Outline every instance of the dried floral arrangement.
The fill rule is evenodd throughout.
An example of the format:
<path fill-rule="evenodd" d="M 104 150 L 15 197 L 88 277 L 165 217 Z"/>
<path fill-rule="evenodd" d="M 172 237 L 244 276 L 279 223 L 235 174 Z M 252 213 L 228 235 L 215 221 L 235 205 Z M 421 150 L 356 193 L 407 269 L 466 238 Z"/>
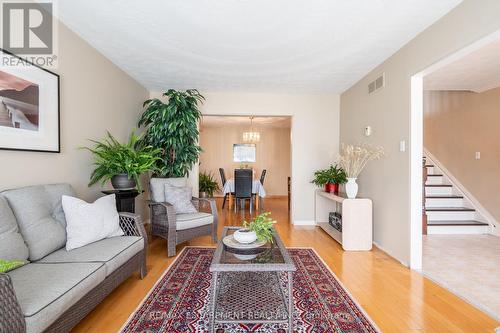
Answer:
<path fill-rule="evenodd" d="M 357 178 L 366 165 L 369 161 L 379 159 L 384 156 L 384 151 L 383 147 L 378 146 L 374 146 L 367 144 L 356 145 L 346 144 L 342 144 L 341 149 L 339 161 L 340 166 L 344 169 L 347 174 L 347 178 Z"/>

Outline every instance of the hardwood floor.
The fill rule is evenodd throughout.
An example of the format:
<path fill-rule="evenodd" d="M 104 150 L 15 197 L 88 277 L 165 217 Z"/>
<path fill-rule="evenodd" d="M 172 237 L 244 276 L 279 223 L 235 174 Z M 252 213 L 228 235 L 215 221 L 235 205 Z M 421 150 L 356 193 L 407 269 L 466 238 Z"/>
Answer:
<path fill-rule="evenodd" d="M 266 199 L 264 208 L 278 221 L 277 230 L 287 247 L 313 247 L 383 332 L 487 332 L 492 333 L 499 323 L 480 311 L 421 275 L 408 269 L 377 248 L 370 252 L 344 252 L 339 245 L 318 227 L 294 227 L 290 225 L 286 199 Z M 119 287 L 75 328 L 73 332 L 117 332 L 173 260 L 166 257 L 166 244 L 164 240 L 156 238 L 149 243 L 148 274 L 144 280 L 140 280 L 137 273 Z M 225 225 L 239 225 L 244 217 L 229 211 L 227 208 L 220 213 L 220 229 Z M 214 246 L 208 237 L 202 237 L 177 247 L 178 253 L 185 245 Z M 475 280 L 470 283 L 481 283 Z M 217 203 L 220 209 L 221 201 Z"/>

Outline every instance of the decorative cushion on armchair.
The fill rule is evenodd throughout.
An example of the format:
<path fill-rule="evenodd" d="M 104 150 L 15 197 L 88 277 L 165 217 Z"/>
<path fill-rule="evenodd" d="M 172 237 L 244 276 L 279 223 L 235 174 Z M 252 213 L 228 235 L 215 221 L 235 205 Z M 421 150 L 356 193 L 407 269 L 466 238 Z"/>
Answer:
<path fill-rule="evenodd" d="M 184 214 L 195 213 L 198 211 L 191 202 L 192 198 L 192 188 L 186 186 L 182 187 L 178 187 L 172 186 L 168 184 L 165 184 L 165 202 L 172 204 L 175 210 L 176 214 Z"/>
<path fill-rule="evenodd" d="M 166 202 L 165 197 L 165 185 L 167 184 L 171 186 L 180 187 L 187 186 L 187 178 L 151 178 L 150 183 L 151 199 L 156 202 Z"/>

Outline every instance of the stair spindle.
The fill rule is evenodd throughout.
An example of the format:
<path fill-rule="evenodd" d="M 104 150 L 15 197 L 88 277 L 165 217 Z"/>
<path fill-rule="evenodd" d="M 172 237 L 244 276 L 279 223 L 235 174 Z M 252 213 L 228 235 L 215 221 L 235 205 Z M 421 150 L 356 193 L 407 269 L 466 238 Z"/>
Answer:
<path fill-rule="evenodd" d="M 422 174 L 423 178 L 422 191 L 422 233 L 423 235 L 427 235 L 427 218 L 425 202 L 426 201 L 425 188 L 426 180 L 427 182 L 428 173 L 426 165 L 426 157 L 423 157 L 423 163 Z"/>

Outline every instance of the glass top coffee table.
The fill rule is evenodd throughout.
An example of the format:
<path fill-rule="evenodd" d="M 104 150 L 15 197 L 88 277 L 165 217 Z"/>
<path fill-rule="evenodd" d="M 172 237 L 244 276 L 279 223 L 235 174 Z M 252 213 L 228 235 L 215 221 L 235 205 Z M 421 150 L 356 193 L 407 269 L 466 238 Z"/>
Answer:
<path fill-rule="evenodd" d="M 211 289 L 210 312 L 210 332 L 214 331 L 215 323 L 254 323 L 281 322 L 288 323 L 288 330 L 291 331 L 293 317 L 292 272 L 296 270 L 293 262 L 276 231 L 273 232 L 273 242 L 254 249 L 239 250 L 230 248 L 223 244 L 222 239 L 240 228 L 236 227 L 225 227 L 213 258 L 210 268 L 213 280 Z"/>

